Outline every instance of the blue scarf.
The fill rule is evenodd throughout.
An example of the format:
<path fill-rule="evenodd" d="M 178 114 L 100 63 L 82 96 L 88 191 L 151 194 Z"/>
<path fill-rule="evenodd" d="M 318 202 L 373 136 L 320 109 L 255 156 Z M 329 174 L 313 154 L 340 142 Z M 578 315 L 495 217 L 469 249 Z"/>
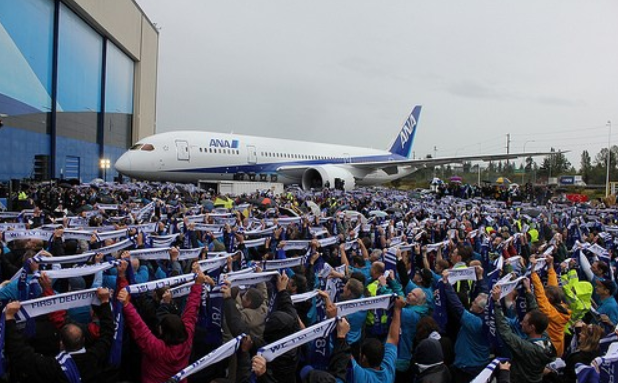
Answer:
<path fill-rule="evenodd" d="M 592 366 L 579 363 L 576 366 L 577 381 L 580 383 L 604 383 L 615 382 L 618 377 L 618 356 L 614 353 L 611 355 L 606 355 L 596 359 L 598 362 L 599 372 L 597 372 L 596 368 Z"/>
<path fill-rule="evenodd" d="M 120 366 L 122 354 L 123 338 L 124 327 L 123 308 L 122 303 L 115 298 L 111 303 L 113 310 L 115 326 L 114 331 L 114 335 L 113 339 L 109 357 L 109 363 L 113 366 L 117 367 Z"/>
<path fill-rule="evenodd" d="M 488 296 L 488 302 L 485 309 L 483 320 L 483 328 L 488 337 L 490 344 L 494 350 L 500 350 L 502 346 L 497 330 L 495 317 L 494 306 L 494 302 L 492 298 Z"/>
<path fill-rule="evenodd" d="M 518 295 L 515 301 L 516 311 L 519 321 L 521 322 L 525 316 L 527 312 L 527 302 L 525 294 L 525 288 L 521 285 L 518 292 Z"/>
<path fill-rule="evenodd" d="M 310 345 L 310 365 L 320 370 L 327 370 L 328 368 L 330 356 L 330 347 L 329 336 L 327 336 L 313 340 Z M 325 305 L 321 297 L 316 297 L 317 323 L 319 323 L 326 319 Z"/>
<path fill-rule="evenodd" d="M 41 295 L 41 289 L 37 278 L 33 278 L 29 281 L 27 281 L 27 277 L 30 270 L 30 265 L 34 260 L 30 258 L 26 260 L 20 272 L 18 283 L 19 300 L 24 301 L 34 299 Z M 33 337 L 36 330 L 36 325 L 34 319 L 28 318 L 26 322 L 26 326 L 24 330 L 25 334 L 29 337 Z"/>
<path fill-rule="evenodd" d="M 207 330 L 206 333 L 205 342 L 209 344 L 220 345 L 222 342 L 222 334 L 221 330 L 222 322 L 222 315 L 223 297 L 221 291 L 209 291 L 205 288 L 202 289 L 201 303 L 197 325 Z M 218 280 L 222 269 L 218 269 L 209 273 L 209 275 L 214 281 Z"/>
<path fill-rule="evenodd" d="M 490 246 L 488 242 L 484 241 L 483 242 L 480 248 L 480 253 L 482 261 L 483 267 L 485 270 L 489 270 L 490 266 L 489 251 Z M 479 240 L 480 242 L 480 237 Z"/>
<path fill-rule="evenodd" d="M 448 318 L 445 299 L 446 299 L 445 287 L 444 283 L 441 279 L 437 285 L 438 289 L 434 301 L 435 309 L 434 307 L 433 317 L 436 321 L 440 328 L 441 332 L 445 332 Z"/>
<path fill-rule="evenodd" d="M 0 316 L 0 376 L 2 376 L 7 372 L 6 369 L 6 362 L 4 352 L 5 335 L 6 327 L 6 320 L 5 313 L 3 310 Z"/>
<path fill-rule="evenodd" d="M 62 370 L 65 374 L 69 383 L 81 383 L 81 377 L 78 369 L 74 361 L 69 353 L 62 351 L 55 357 L 57 361 L 60 365 Z"/>

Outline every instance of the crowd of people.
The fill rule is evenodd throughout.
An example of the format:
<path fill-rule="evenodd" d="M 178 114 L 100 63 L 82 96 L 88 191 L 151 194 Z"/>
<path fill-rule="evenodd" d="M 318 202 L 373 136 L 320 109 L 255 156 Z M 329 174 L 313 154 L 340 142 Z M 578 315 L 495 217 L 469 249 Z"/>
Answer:
<path fill-rule="evenodd" d="M 0 212 L 0 301 L 2 305 L 0 378 L 12 382 L 399 382 L 565 382 L 612 381 L 618 368 L 618 309 L 614 259 L 618 210 L 601 205 L 537 204 L 430 194 L 416 195 L 388 189 L 289 191 L 277 196 L 268 190 L 240 196 L 219 196 L 191 185 L 142 183 L 137 184 L 57 185 L 32 185 L 20 195 L 18 212 Z"/>

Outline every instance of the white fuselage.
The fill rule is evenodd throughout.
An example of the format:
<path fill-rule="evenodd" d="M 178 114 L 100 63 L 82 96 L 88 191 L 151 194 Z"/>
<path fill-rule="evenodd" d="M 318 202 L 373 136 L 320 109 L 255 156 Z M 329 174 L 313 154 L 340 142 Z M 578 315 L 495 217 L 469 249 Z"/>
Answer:
<path fill-rule="evenodd" d="M 234 179 L 237 174 L 255 175 L 256 179 L 270 177 L 276 174 L 278 182 L 289 184 L 302 182 L 303 168 L 314 169 L 331 174 L 351 175 L 357 185 L 368 185 L 384 183 L 404 176 L 414 172 L 411 168 L 401 169 L 395 174 L 390 174 L 378 169 L 360 169 L 351 165 L 355 163 L 400 160 L 406 157 L 383 150 L 301 141 L 209 132 L 191 131 L 176 131 L 158 134 L 142 139 L 118 159 L 115 166 L 120 173 L 133 178 L 156 181 L 195 182 L 200 179 Z M 295 169 L 283 171 L 286 167 Z"/>

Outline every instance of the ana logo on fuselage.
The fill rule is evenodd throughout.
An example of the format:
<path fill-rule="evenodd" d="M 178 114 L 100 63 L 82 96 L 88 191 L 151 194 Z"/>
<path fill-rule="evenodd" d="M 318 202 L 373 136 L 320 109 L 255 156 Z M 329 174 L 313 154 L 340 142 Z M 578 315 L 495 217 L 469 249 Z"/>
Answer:
<path fill-rule="evenodd" d="M 211 139 L 210 142 L 209 146 L 212 147 L 227 148 L 231 148 L 233 149 L 238 148 L 239 141 L 237 140 L 233 140 L 215 139 Z"/>
<path fill-rule="evenodd" d="M 415 126 L 417 122 L 413 116 L 410 116 L 410 117 L 406 122 L 400 134 L 401 147 L 404 148 L 412 133 Z"/>

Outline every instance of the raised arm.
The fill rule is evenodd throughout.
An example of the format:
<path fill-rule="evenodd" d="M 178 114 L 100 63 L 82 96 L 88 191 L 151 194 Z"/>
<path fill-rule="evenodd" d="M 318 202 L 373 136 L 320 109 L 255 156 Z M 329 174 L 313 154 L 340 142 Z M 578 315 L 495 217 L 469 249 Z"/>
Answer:
<path fill-rule="evenodd" d="M 503 313 L 500 301 L 501 286 L 496 285 L 492 291 L 492 298 L 494 302 L 494 308 L 496 327 L 503 341 L 512 349 L 516 349 L 520 350 L 526 348 L 526 341 L 515 334 L 507 322 L 506 318 Z"/>
<path fill-rule="evenodd" d="M 162 357 L 162 352 L 165 348 L 165 343 L 160 339 L 154 336 L 133 305 L 130 301 L 130 295 L 125 288 L 118 293 L 117 299 L 123 304 L 123 311 L 127 325 L 133 338 L 143 353 L 155 357 Z"/>
<path fill-rule="evenodd" d="M 37 371 L 42 376 L 52 377 L 57 376 L 60 371 L 60 366 L 56 360 L 52 357 L 46 357 L 41 354 L 36 353 L 30 344 L 24 338 L 18 329 L 15 319 L 15 315 L 21 307 L 20 301 L 13 301 L 6 306 L 6 326 L 5 351 L 16 371 Z"/>
<path fill-rule="evenodd" d="M 192 287 L 182 316 L 182 320 L 188 333 L 189 338 L 192 338 L 197 320 L 197 316 L 200 304 L 202 291 L 205 283 L 209 283 L 212 288 L 217 284 L 208 276 L 203 273 L 198 263 L 194 261 L 193 268 L 193 272 L 197 274 L 195 283 Z"/>
<path fill-rule="evenodd" d="M 581 269 L 585 274 L 588 280 L 588 281 L 593 282 L 594 276 L 594 275 L 591 269 L 591 265 L 588 259 L 583 252 L 584 251 L 580 251 L 580 257 L 579 255 Z"/>
<path fill-rule="evenodd" d="M 443 279 L 438 283 L 443 283 L 445 287 L 444 289 L 446 297 L 441 298 L 446 299 L 447 309 L 451 312 L 456 316 L 457 320 L 461 320 L 463 316 L 465 309 L 462 303 L 457 295 L 454 290 L 452 286 L 448 281 L 448 273 L 446 270 L 443 274 Z"/>
<path fill-rule="evenodd" d="M 277 293 L 275 299 L 275 303 L 272 311 L 281 311 L 285 312 L 289 314 L 296 319 L 297 313 L 292 301 L 289 293 L 287 290 L 287 285 L 289 278 L 285 273 L 283 273 L 277 277 L 277 285 L 276 283 Z"/>
<path fill-rule="evenodd" d="M 350 263 L 346 253 L 345 247 L 345 243 L 341 243 L 339 247 L 339 253 L 341 257 L 341 262 L 348 267 L 350 267 Z"/>
<path fill-rule="evenodd" d="M 401 326 L 401 309 L 405 306 L 405 302 L 401 297 L 396 298 L 393 310 L 392 319 L 386 343 L 390 343 L 396 346 L 398 345 Z"/>
<path fill-rule="evenodd" d="M 97 291 L 97 296 L 101 302 L 101 306 L 91 306 L 99 319 L 100 323 L 100 335 L 93 345 L 87 348 L 87 353 L 95 356 L 99 363 L 103 364 L 107 361 L 112 345 L 114 334 L 114 325 L 110 302 L 110 291 L 107 289 L 99 288 Z"/>
<path fill-rule="evenodd" d="M 550 286 L 559 286 L 557 276 L 554 265 L 554 260 L 553 256 L 549 255 L 546 257 L 546 261 L 548 266 L 548 276 L 547 285 Z"/>

